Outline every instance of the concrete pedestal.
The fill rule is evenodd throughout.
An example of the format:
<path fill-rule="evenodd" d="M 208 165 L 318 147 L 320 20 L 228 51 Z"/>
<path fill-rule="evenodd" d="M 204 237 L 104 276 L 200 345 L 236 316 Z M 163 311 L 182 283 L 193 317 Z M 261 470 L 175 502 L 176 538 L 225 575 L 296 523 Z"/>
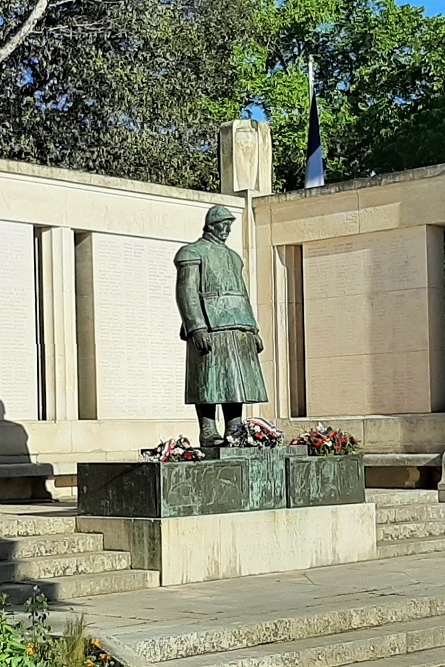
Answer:
<path fill-rule="evenodd" d="M 252 575 L 305 569 L 372 559 L 376 557 L 375 505 L 364 503 L 338 506 L 311 507 L 201 516 L 155 519 L 142 519 L 99 517 L 79 517 L 76 524 L 80 532 L 103 533 L 105 549 L 131 551 L 133 568 L 156 570 L 161 572 L 161 586 L 167 586 Z"/>
<path fill-rule="evenodd" d="M 194 463 L 91 463 L 78 465 L 79 516 L 76 524 L 80 532 L 104 533 L 105 549 L 127 550 L 132 554 L 132 568 L 158 570 L 164 586 L 330 565 L 374 558 L 376 553 L 375 506 L 364 502 L 364 478 L 362 456 L 332 457 L 308 457 L 305 448 L 282 447 L 274 449 L 209 449 L 209 459 Z"/>

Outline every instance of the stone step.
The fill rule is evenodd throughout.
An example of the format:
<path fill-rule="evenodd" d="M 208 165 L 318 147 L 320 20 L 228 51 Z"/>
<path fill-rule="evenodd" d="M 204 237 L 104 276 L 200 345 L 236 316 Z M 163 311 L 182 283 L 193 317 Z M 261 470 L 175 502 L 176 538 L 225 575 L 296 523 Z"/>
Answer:
<path fill-rule="evenodd" d="M 411 654 L 421 651 L 445 647 L 445 617 L 439 617 L 393 624 L 376 628 L 345 632 L 331 636 L 324 636 L 290 642 L 269 644 L 221 653 L 216 653 L 172 660 L 166 663 L 166 667 L 295 667 L 313 667 L 318 664 L 327 667 L 337 667 L 381 659 L 387 659 L 393 656 Z M 151 659 L 140 642 L 137 649 L 144 659 Z"/>
<path fill-rule="evenodd" d="M 5 537 L 13 537 L 42 536 L 58 534 L 69 534 L 75 532 L 76 524 L 76 518 L 73 516 L 34 516 L 30 515 L 22 516 L 17 516 L 0 516 L 0 538 Z"/>
<path fill-rule="evenodd" d="M 390 507 L 378 507 L 376 515 L 378 524 L 401 523 L 430 521 L 441 520 L 445 520 L 445 504 L 421 504 L 419 505 L 406 505 Z"/>
<path fill-rule="evenodd" d="M 376 604 L 371 602 L 365 606 L 340 608 L 333 610 L 288 618 L 276 618 L 249 624 L 236 623 L 226 627 L 214 627 L 199 631 L 184 632 L 170 636 L 153 634 L 152 628 L 138 632 L 139 639 L 138 646 L 148 660 L 156 663 L 220 652 L 246 649 L 264 644 L 293 641 L 324 636 L 331 636 L 360 629 L 375 628 L 388 624 L 442 617 L 445 613 L 445 597 L 419 597 L 412 599 L 401 599 Z"/>
<path fill-rule="evenodd" d="M 445 520 L 431 521 L 409 523 L 404 523 L 377 525 L 377 542 L 391 542 L 399 540 L 408 540 L 417 538 L 436 537 L 445 537 Z"/>
<path fill-rule="evenodd" d="M 375 503 L 379 507 L 394 506 L 416 504 L 433 504 L 438 503 L 438 492 L 429 490 L 401 490 L 397 491 L 375 490 L 367 490 L 366 495 L 367 502 Z"/>
<path fill-rule="evenodd" d="M 445 537 L 426 537 L 388 542 L 378 542 L 377 547 L 377 558 L 382 559 L 396 557 L 445 551 Z"/>
<path fill-rule="evenodd" d="M 54 473 L 53 467 L 49 464 L 39 464 L 27 461 L 29 462 L 11 463 L 13 462 L 0 463 L 0 478 L 39 477 L 51 477 Z"/>
<path fill-rule="evenodd" d="M 45 556 L 53 556 L 71 554 L 80 554 L 88 552 L 97 552 L 103 550 L 103 536 L 98 534 L 89 534 L 73 533 L 71 534 L 60 534 L 43 536 L 21 537 L 0 539 L 0 561 L 15 560 Z"/>
<path fill-rule="evenodd" d="M 412 653 L 375 660 L 372 660 L 359 663 L 359 667 L 445 667 L 445 653 L 443 647 L 439 648 Z M 357 663 L 350 663 L 343 667 L 352 667 L 353 664 L 357 665 Z"/>
<path fill-rule="evenodd" d="M 23 605 L 33 594 L 35 585 L 50 601 L 67 600 L 84 597 L 134 591 L 159 587 L 160 583 L 159 572 L 144 570 L 122 570 L 117 571 L 57 577 L 23 583 L 12 583 L 0 584 L 0 595 L 7 595 L 11 605 Z"/>
<path fill-rule="evenodd" d="M 27 558 L 20 560 L 0 562 L 0 583 L 18 582 L 30 579 L 44 579 L 62 576 L 69 576 L 81 574 L 89 574 L 130 569 L 131 563 L 131 556 L 128 552 L 106 551 L 97 552 L 71 555 L 48 556 L 35 558 Z"/>

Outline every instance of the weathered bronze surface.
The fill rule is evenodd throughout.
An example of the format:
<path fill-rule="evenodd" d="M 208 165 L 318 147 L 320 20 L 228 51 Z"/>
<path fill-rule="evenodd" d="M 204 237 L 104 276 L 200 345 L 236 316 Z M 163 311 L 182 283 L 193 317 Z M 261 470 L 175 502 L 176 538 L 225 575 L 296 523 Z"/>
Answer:
<path fill-rule="evenodd" d="M 317 457 L 300 458 L 296 457 L 287 457 L 286 464 L 287 507 L 292 508 L 325 505 L 338 505 L 365 502 L 365 488 L 363 456 L 359 455 L 349 455 L 345 456 Z"/>
<path fill-rule="evenodd" d="M 208 461 L 195 464 L 185 463 L 151 464 L 141 463 L 120 463 L 78 464 L 78 515 L 118 517 L 162 518 L 285 508 L 286 503 L 284 457 L 270 452 L 255 456 Z"/>
<path fill-rule="evenodd" d="M 213 206 L 207 213 L 202 238 L 181 248 L 174 259 L 177 272 L 176 298 L 182 321 L 181 338 L 187 342 L 187 357 L 185 403 L 196 405 L 200 428 L 200 443 L 204 446 L 221 446 L 224 442 L 217 430 L 215 419 L 215 404 L 222 404 L 226 426 L 225 437 L 236 430 L 242 419 L 242 404 L 268 402 L 267 394 L 258 357 L 263 348 L 243 277 L 243 263 L 241 257 L 226 245 L 234 217 L 224 206 Z"/>
<path fill-rule="evenodd" d="M 85 516 L 144 518 L 163 518 L 264 510 L 364 502 L 363 456 L 329 457 L 305 457 L 295 448 L 280 447 L 275 449 L 215 448 L 207 450 L 214 458 L 197 463 L 78 463 L 78 514 Z"/>

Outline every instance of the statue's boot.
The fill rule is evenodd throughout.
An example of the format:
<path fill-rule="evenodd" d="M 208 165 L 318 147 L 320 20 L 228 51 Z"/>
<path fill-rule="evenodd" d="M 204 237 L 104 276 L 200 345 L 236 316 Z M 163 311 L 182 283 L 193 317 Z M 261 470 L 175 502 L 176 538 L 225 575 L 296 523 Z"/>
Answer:
<path fill-rule="evenodd" d="M 199 441 L 201 447 L 220 447 L 224 445 L 224 440 L 222 436 L 218 432 L 215 420 L 210 420 L 204 417 L 200 423 L 200 432 Z"/>
<path fill-rule="evenodd" d="M 224 435 L 224 440 L 227 444 L 228 436 L 233 436 L 239 433 L 239 429 L 242 423 L 242 418 L 233 418 L 235 419 L 227 420 Z"/>
<path fill-rule="evenodd" d="M 236 435 L 239 429 L 242 424 L 242 404 L 235 403 L 233 404 L 226 404 L 222 406 L 224 415 L 225 423 L 225 427 L 224 440 L 226 443 L 229 436 Z"/>
<path fill-rule="evenodd" d="M 196 405 L 196 409 L 200 428 L 199 442 L 201 447 L 220 447 L 224 445 L 224 440 L 218 431 L 215 418 L 216 406 L 206 405 Z"/>

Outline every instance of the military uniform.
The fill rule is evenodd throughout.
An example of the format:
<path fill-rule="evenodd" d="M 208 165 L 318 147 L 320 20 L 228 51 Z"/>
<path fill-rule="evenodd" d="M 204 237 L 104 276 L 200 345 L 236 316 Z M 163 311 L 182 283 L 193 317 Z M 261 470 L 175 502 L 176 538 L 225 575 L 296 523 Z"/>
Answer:
<path fill-rule="evenodd" d="M 181 248 L 174 259 L 178 273 L 177 292 L 177 301 L 182 320 L 181 337 L 187 341 L 187 362 L 185 402 L 190 404 L 260 403 L 268 400 L 259 360 L 256 341 L 258 329 L 242 274 L 243 264 L 241 257 L 223 243 L 219 243 L 210 235 L 204 234 L 202 238 Z M 212 348 L 209 353 L 204 354 L 196 349 L 191 337 L 194 332 L 200 330 L 209 331 Z"/>

